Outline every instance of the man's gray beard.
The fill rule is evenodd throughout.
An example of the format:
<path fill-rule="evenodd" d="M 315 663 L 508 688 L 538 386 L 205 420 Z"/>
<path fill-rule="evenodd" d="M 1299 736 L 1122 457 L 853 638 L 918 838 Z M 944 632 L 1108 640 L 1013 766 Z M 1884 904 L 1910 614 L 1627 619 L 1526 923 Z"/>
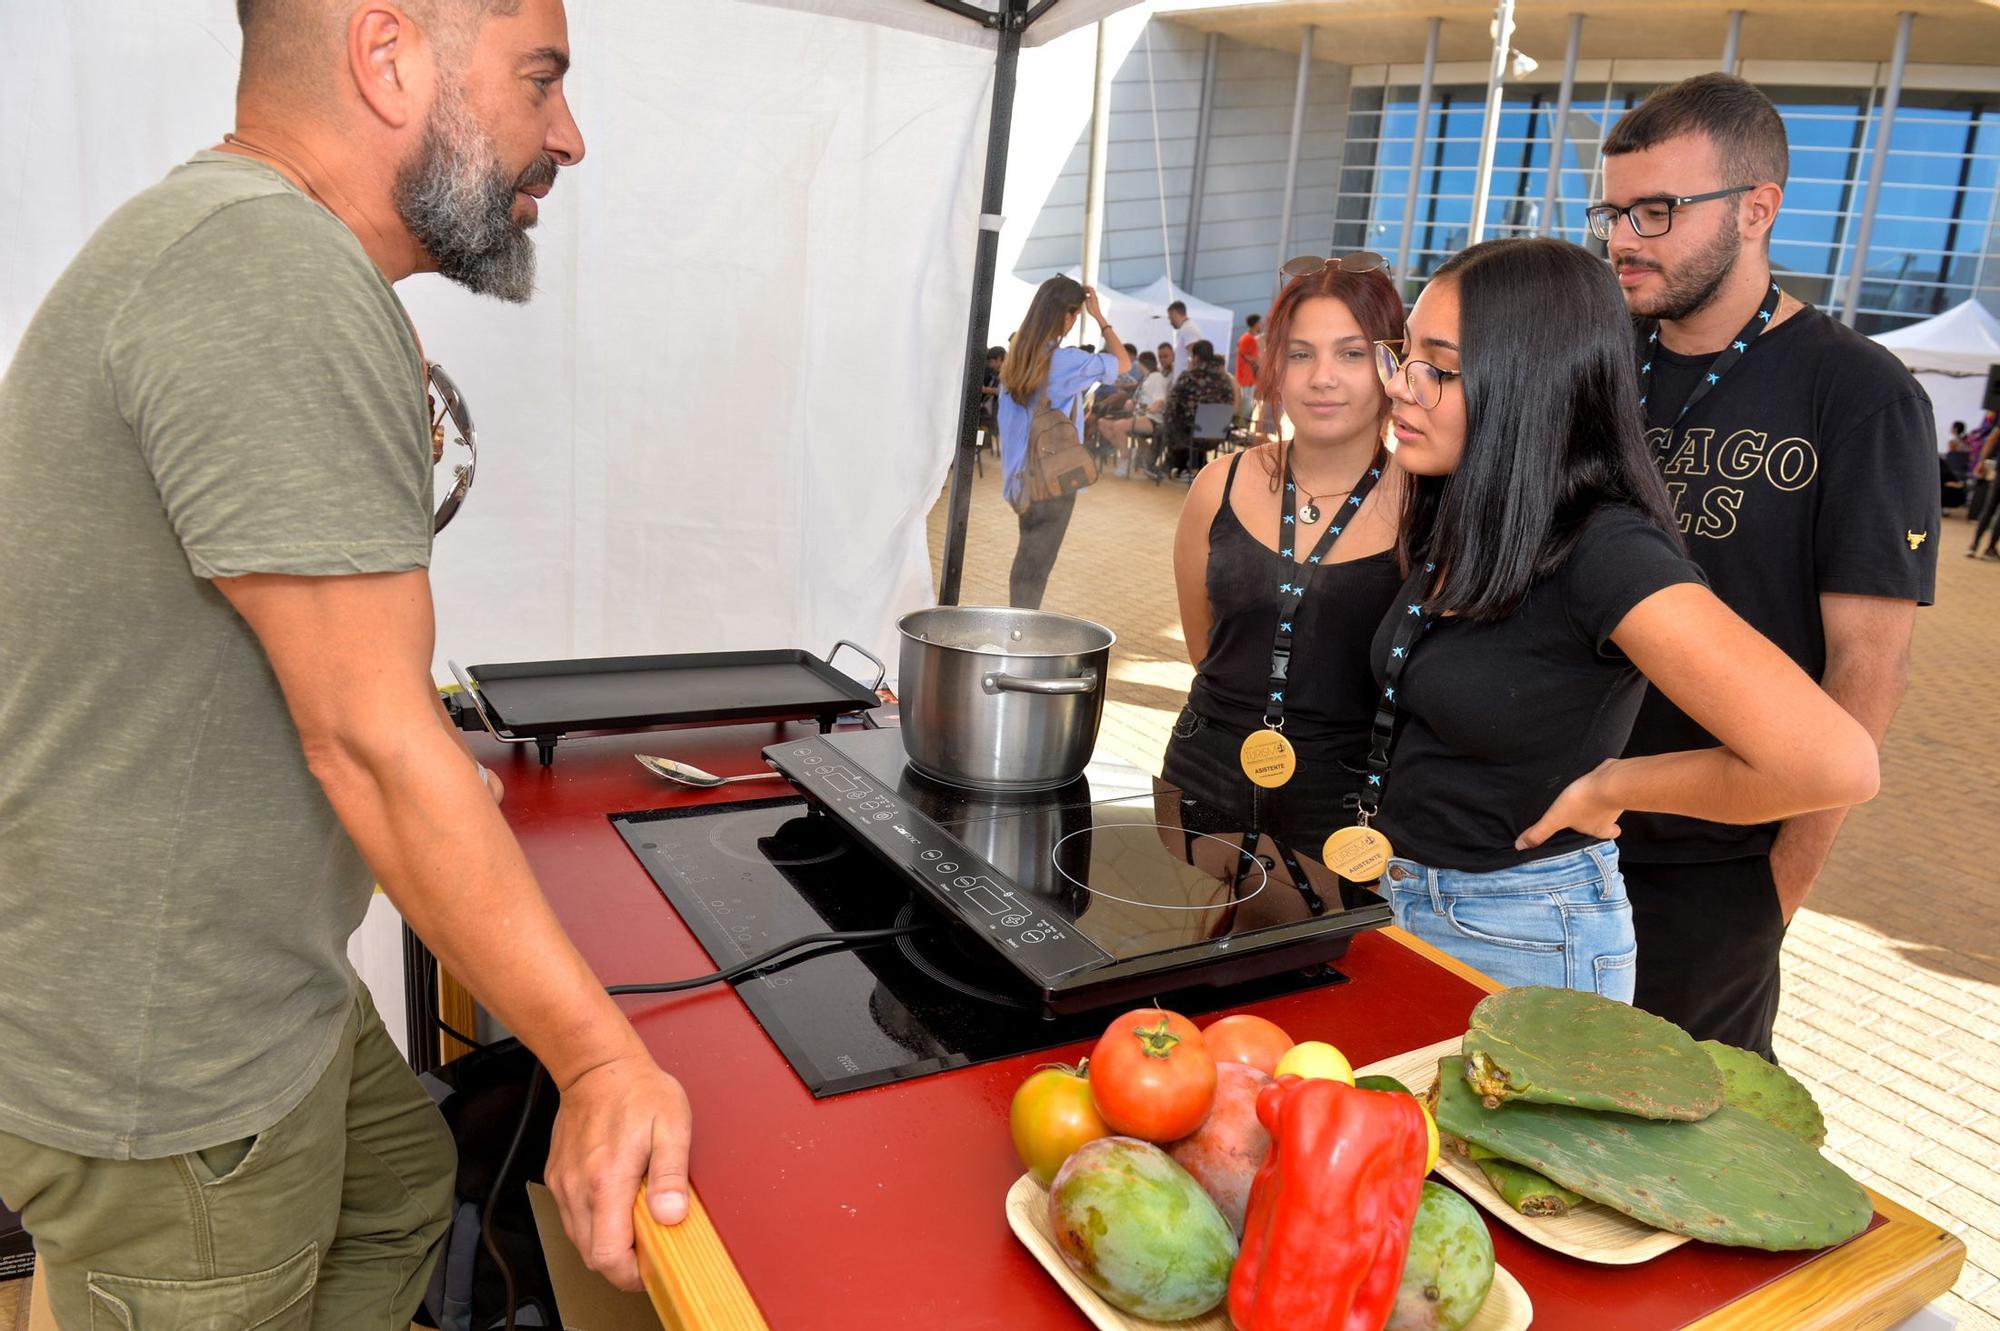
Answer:
<path fill-rule="evenodd" d="M 455 90 L 444 90 L 427 123 L 418 149 L 399 171 L 393 197 L 400 217 L 445 277 L 475 292 L 515 303 L 526 302 L 533 294 L 535 271 L 534 241 L 511 218 L 517 181 L 502 170 L 488 140 L 466 113 L 463 101 Z"/>
<path fill-rule="evenodd" d="M 1732 228 L 1726 227 L 1718 232 L 1714 240 L 1690 256 L 1673 272 L 1662 271 L 1663 289 L 1650 305 L 1631 307 L 1631 312 L 1641 317 L 1676 322 L 1689 318 L 1707 306 L 1715 298 L 1741 256 L 1741 240 Z"/>

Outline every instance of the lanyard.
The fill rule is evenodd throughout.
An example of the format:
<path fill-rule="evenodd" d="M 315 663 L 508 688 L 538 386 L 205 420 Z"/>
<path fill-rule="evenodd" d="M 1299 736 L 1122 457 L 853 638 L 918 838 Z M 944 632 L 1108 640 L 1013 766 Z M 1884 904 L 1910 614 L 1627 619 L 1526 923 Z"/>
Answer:
<path fill-rule="evenodd" d="M 1751 343 L 1768 327 L 1780 301 L 1781 293 L 1778 284 L 1773 281 L 1758 310 L 1730 344 L 1710 365 L 1705 377 L 1699 381 L 1675 418 L 1676 423 L 1710 392 L 1745 353 Z M 1658 324 L 1655 320 L 1647 336 L 1647 358 L 1640 368 L 1642 393 L 1639 405 L 1645 406 L 1653 388 L 1653 358 L 1658 341 Z"/>
<path fill-rule="evenodd" d="M 1350 493 L 1347 503 L 1329 514 L 1329 525 L 1301 568 L 1293 563 L 1297 528 L 1295 505 L 1296 485 L 1293 478 L 1289 449 L 1286 454 L 1278 551 L 1285 564 L 1286 572 L 1278 587 L 1278 615 L 1263 724 L 1272 731 L 1282 731 L 1295 618 L 1313 574 L 1331 552 L 1347 524 L 1351 522 L 1382 475 L 1387 452 L 1379 447 L 1367 470 Z"/>
<path fill-rule="evenodd" d="M 1387 659 L 1384 664 L 1384 687 L 1375 711 L 1365 781 L 1357 795 L 1349 797 L 1351 807 L 1357 810 L 1359 824 L 1365 828 L 1378 811 L 1389 767 L 1401 681 L 1417 642 L 1436 621 L 1437 615 L 1425 613 L 1423 601 L 1424 584 L 1436 567 L 1434 563 L 1426 563 L 1406 580 L 1390 612 L 1398 618 Z"/>

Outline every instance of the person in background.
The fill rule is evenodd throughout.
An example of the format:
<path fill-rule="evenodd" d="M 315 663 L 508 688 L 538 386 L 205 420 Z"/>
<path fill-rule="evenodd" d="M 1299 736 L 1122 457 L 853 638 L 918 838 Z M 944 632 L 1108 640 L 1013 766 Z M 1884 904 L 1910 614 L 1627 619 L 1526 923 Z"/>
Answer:
<path fill-rule="evenodd" d="M 1385 439 L 1390 404 L 1375 370 L 1374 344 L 1402 339 L 1404 304 L 1385 274 L 1353 274 L 1335 265 L 1288 281 L 1272 305 L 1268 326 L 1280 354 L 1266 368 L 1256 394 L 1292 416 L 1292 439 L 1262 444 L 1205 466 L 1191 487 L 1175 533 L 1174 568 L 1184 639 L 1197 675 L 1168 743 L 1161 776 L 1183 794 L 1181 824 L 1194 832 L 1267 834 L 1281 848 L 1315 858 L 1344 815 L 1343 801 L 1356 793 L 1378 696 L 1368 656 L 1374 627 L 1385 615 L 1403 579 L 1394 555 L 1403 473 L 1388 460 Z M 1283 736 L 1296 753 L 1296 770 L 1274 787 L 1253 782 L 1240 760 L 1244 741 L 1265 728 Z M 1288 685 L 1282 710 L 1271 706 L 1274 643 L 1287 653 Z M 1294 606 L 1284 587 L 1294 581 L 1305 585 Z"/>
<path fill-rule="evenodd" d="M 496 803 L 503 793 L 444 715 L 435 684 L 432 584 L 433 415 L 448 409 L 393 284 L 422 271 L 511 303 L 531 297 L 537 211 L 585 146 L 565 99 L 570 43 L 560 0 L 437 0 L 412 6 L 237 0 L 242 39 L 233 131 L 110 214 L 43 298 L 0 382 L 0 626 L 0 734 L 0 903 L 9 952 L 0 973 L 0 1199 L 22 1215 L 55 1316 L 64 1327 L 407 1327 L 424 1292 L 454 1207 L 452 1134 L 385 1029 L 346 952 L 378 884 L 443 965 L 539 1058 L 560 1098 L 545 1170 L 567 1233 L 590 1266 L 635 1291 L 634 1200 L 665 1224 L 686 1216 L 690 1106 L 564 933 Z"/>
<path fill-rule="evenodd" d="M 1969 493 L 1971 482 L 1968 446 L 1964 438 L 1964 422 L 1954 422 L 1947 443 L 1946 451 L 1939 456 L 1942 509 L 1947 511 L 1959 508 L 1969 508 Z"/>
<path fill-rule="evenodd" d="M 1164 342 L 1154 348 L 1159 370 L 1171 383 L 1176 373 L 1176 349 L 1172 342 Z"/>
<path fill-rule="evenodd" d="M 1235 375 L 1239 390 L 1238 415 L 1247 420 L 1253 418 L 1260 365 L 1260 339 L 1258 330 L 1262 317 L 1254 312 L 1246 317 L 1245 331 L 1238 340 Z"/>
<path fill-rule="evenodd" d="M 1876 752 L 1869 734 L 1782 652 L 1715 597 L 1683 550 L 1668 492 L 1645 446 L 1626 317 L 1610 270 L 1587 250 L 1564 241 L 1526 237 L 1475 244 L 1438 268 L 1411 311 L 1403 350 L 1379 349 L 1406 486 L 1399 541 L 1408 578 L 1373 639 L 1383 716 L 1370 760 L 1370 790 L 1380 781 L 1379 827 L 1396 850 L 1381 881 L 1399 925 L 1509 986 L 1551 984 L 1631 1001 L 1639 957 L 1616 844 L 1622 820 L 1642 810 L 1749 823 L 1870 799 L 1878 786 Z M 1722 745 L 1619 759 L 1649 680 Z"/>
<path fill-rule="evenodd" d="M 997 413 L 1000 390 L 1000 372 L 1006 353 L 1006 347 L 994 346 L 988 349 L 982 381 L 979 423 L 981 447 L 994 446 L 997 453 Z"/>
<path fill-rule="evenodd" d="M 1657 91 L 1616 123 L 1602 148 L 1603 200 L 1585 213 L 1603 241 L 1634 322 L 1646 430 L 1692 556 L 1721 600 L 1779 647 L 1881 742 L 1904 692 L 1916 609 L 1933 600 L 1940 514 L 1936 435 L 1928 396 L 1889 351 L 1778 288 L 1768 256 L 1790 163 L 1784 123 L 1767 98 L 1747 81 L 1709 73 Z M 1691 1031 L 1771 1057 L 1784 932 L 1820 874 L 1845 814 L 1836 808 L 1779 824 L 1636 814 L 1624 821 L 1620 850 L 1636 915 L 1640 954 L 1638 1004 Z M 1713 742 L 1697 719 L 1656 688 L 1641 707 L 1628 755 L 1678 751 Z"/>
<path fill-rule="evenodd" d="M 1167 389 L 1165 377 L 1159 373 L 1155 353 L 1148 351 L 1137 353 L 1130 378 L 1137 378 L 1139 386 L 1132 390 L 1129 409 L 1124 414 L 1102 420 L 1099 426 L 1100 436 L 1106 446 L 1116 454 L 1116 475 L 1129 476 L 1135 468 L 1137 450 L 1143 445 L 1150 448 L 1156 434 L 1158 412 L 1165 399 Z"/>
<path fill-rule="evenodd" d="M 1979 546 L 1982 539 L 1986 539 L 1985 559 L 2000 559 L 2000 451 L 1990 446 L 1977 465 L 1976 484 L 1980 498 L 1974 506 L 1978 510 L 1976 516 L 1969 511 L 1967 516 L 1974 519 L 1974 528 L 1970 544 L 1964 553 L 1968 559 L 1980 554 Z"/>
<path fill-rule="evenodd" d="M 1173 477 L 1191 476 L 1204 460 L 1193 438 L 1196 406 L 1210 403 L 1236 403 L 1236 386 L 1224 371 L 1212 345 L 1205 341 L 1195 341 L 1186 350 L 1191 368 L 1172 383 L 1163 413 L 1163 433 L 1164 463 Z"/>
<path fill-rule="evenodd" d="M 1124 344 L 1130 368 L 1091 395 L 1085 423 L 1084 442 L 1096 450 L 1113 453 L 1116 447 L 1104 431 L 1104 426 L 1110 422 L 1131 417 L 1136 389 L 1143 379 L 1144 371 L 1137 358 L 1137 348 L 1131 344 Z"/>
<path fill-rule="evenodd" d="M 1176 381 L 1193 366 L 1188 352 L 1195 342 L 1206 340 L 1203 332 L 1189 316 L 1185 302 L 1177 300 L 1168 305 L 1167 318 L 1174 331 L 1173 346 L 1174 353 L 1173 366 L 1169 373 L 1170 380 Z"/>
<path fill-rule="evenodd" d="M 1104 319 L 1094 290 L 1059 274 L 1040 284 L 1002 366 L 998 412 L 1004 495 L 1017 510 L 1018 545 L 1010 573 L 1010 606 L 1037 610 L 1076 504 L 1072 493 L 1023 505 L 1031 420 L 1046 404 L 1068 415 L 1081 426 L 1079 400 L 1084 392 L 1130 370 L 1128 355 Z M 1059 345 L 1086 308 L 1115 353 L 1100 355 Z"/>

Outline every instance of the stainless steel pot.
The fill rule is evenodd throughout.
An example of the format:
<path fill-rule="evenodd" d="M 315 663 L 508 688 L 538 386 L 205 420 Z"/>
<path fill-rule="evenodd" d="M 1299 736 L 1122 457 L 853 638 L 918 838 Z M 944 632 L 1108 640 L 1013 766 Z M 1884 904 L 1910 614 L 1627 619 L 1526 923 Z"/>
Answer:
<path fill-rule="evenodd" d="M 924 775 L 956 786 L 1011 791 L 1049 790 L 1075 779 L 1088 763 L 1101 720 L 1109 654 L 1116 636 L 1100 625 L 1061 614 L 996 607 L 940 607 L 911 613 L 900 620 L 899 692 L 903 743 L 913 766 Z"/>

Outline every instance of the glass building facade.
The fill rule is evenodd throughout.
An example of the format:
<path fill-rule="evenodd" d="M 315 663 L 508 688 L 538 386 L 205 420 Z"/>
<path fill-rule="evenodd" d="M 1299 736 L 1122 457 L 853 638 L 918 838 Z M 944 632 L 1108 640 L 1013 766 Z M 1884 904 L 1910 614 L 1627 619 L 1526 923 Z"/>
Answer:
<path fill-rule="evenodd" d="M 2000 255 L 1995 255 L 1996 197 L 2000 197 L 2000 93 L 1905 90 L 1893 120 L 1887 161 L 1863 275 L 1855 326 L 1871 334 L 1930 317 L 2000 283 Z M 1413 227 L 1408 276 L 1421 278 L 1468 241 L 1486 90 L 1483 86 L 1434 86 L 1418 163 L 1411 163 L 1418 90 L 1414 85 L 1352 89 L 1333 244 L 1339 249 L 1371 249 L 1395 257 L 1406 223 Z M 1772 266 L 1790 292 L 1837 313 L 1844 305 L 1880 117 L 1879 95 L 1871 88 L 1766 86 L 1784 119 L 1790 140 L 1791 174 L 1772 244 Z M 1558 89 L 1508 86 L 1500 123 L 1486 225 L 1487 237 L 1541 232 Z M 1652 85 L 1588 86 L 1578 81 L 1566 129 L 1550 233 L 1604 251 L 1586 228 L 1582 210 L 1597 197 L 1599 146 L 1613 123 L 1651 90 Z M 1403 217 L 1412 169 L 1419 178 L 1414 215 Z"/>

